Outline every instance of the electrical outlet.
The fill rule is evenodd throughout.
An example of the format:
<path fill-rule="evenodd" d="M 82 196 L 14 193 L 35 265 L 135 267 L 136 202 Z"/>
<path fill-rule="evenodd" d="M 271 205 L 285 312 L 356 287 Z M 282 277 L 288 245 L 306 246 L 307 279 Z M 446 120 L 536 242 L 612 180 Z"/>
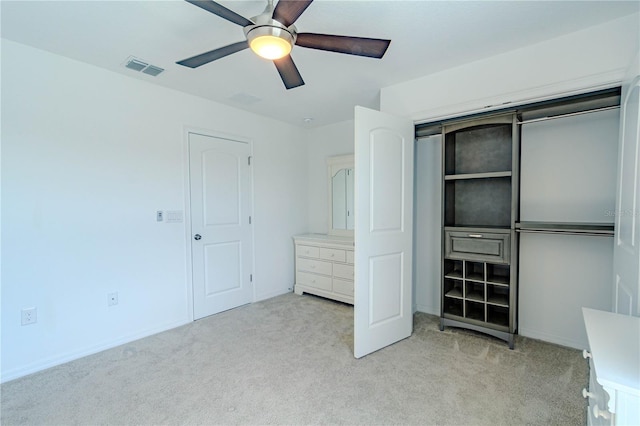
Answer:
<path fill-rule="evenodd" d="M 156 221 L 158 222 L 162 222 L 164 218 L 163 217 L 163 211 L 159 210 L 156 213 Z"/>
<path fill-rule="evenodd" d="M 110 293 L 107 295 L 108 299 L 108 306 L 114 306 L 118 304 L 118 293 L 116 292 L 112 292 L 114 293 Z"/>
<path fill-rule="evenodd" d="M 37 322 L 37 308 L 33 307 L 32 308 L 28 308 L 22 309 L 21 314 L 21 325 L 28 325 L 33 324 Z"/>

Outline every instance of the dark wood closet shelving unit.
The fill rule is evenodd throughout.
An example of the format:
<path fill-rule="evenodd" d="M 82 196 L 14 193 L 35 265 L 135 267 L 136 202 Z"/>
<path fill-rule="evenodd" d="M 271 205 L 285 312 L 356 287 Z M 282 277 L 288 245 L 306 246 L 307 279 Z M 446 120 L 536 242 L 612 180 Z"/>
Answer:
<path fill-rule="evenodd" d="M 517 249 L 515 229 L 518 193 L 517 183 L 519 135 L 515 113 L 455 123 L 443 126 L 443 202 L 442 221 L 443 229 L 441 331 L 446 326 L 462 327 L 489 334 L 504 340 L 513 348 L 516 329 L 517 273 Z"/>

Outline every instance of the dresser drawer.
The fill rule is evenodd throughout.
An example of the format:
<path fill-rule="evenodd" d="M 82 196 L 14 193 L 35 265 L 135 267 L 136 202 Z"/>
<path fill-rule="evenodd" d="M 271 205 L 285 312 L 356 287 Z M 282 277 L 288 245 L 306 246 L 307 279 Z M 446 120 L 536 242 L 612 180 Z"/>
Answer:
<path fill-rule="evenodd" d="M 319 250 L 321 250 L 317 247 L 302 245 L 297 245 L 296 248 L 296 253 L 298 256 L 319 258 Z"/>
<path fill-rule="evenodd" d="M 354 293 L 354 282 L 335 278 L 333 280 L 333 290 L 334 292 L 342 294 L 353 297 Z"/>
<path fill-rule="evenodd" d="M 445 257 L 453 259 L 475 260 L 492 262 L 497 263 L 510 263 L 510 234 L 506 233 L 495 233 L 452 231 L 445 230 Z"/>
<path fill-rule="evenodd" d="M 346 262 L 350 264 L 354 264 L 354 251 L 350 250 L 348 251 L 346 251 Z"/>
<path fill-rule="evenodd" d="M 333 264 L 333 276 L 336 277 L 348 280 L 354 280 L 354 265 L 338 264 Z"/>
<path fill-rule="evenodd" d="M 344 250 L 336 249 L 324 248 L 320 248 L 319 255 L 320 258 L 332 261 L 345 262 L 346 260 L 346 254 Z"/>
<path fill-rule="evenodd" d="M 330 291 L 332 287 L 332 280 L 330 277 L 303 272 L 297 272 L 296 284 L 308 286 L 324 290 Z"/>
<path fill-rule="evenodd" d="M 317 273 L 317 274 L 332 275 L 332 263 L 326 262 L 310 259 L 301 258 L 297 258 L 297 270 L 299 271 Z"/>
<path fill-rule="evenodd" d="M 354 247 L 353 240 L 347 237 L 318 234 L 307 234 L 294 237 L 295 253 L 295 281 L 294 292 L 299 295 L 306 293 L 320 296 L 347 303 L 353 304 L 354 285 L 353 281 L 354 267 Z"/>

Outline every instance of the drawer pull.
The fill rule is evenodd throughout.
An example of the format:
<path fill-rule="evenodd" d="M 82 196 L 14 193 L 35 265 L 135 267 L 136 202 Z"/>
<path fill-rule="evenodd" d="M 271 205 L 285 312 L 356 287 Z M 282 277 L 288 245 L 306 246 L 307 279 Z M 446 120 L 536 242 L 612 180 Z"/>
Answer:
<path fill-rule="evenodd" d="M 473 238 L 483 238 L 483 235 L 481 234 L 468 234 L 468 237 Z"/>
<path fill-rule="evenodd" d="M 609 411 L 600 409 L 596 403 L 593 408 L 593 414 L 596 418 L 601 417 L 607 420 L 611 418 L 611 414 Z"/>
<path fill-rule="evenodd" d="M 582 394 L 583 398 L 595 398 L 596 396 L 597 395 L 593 393 L 586 390 L 588 389 L 584 388 L 582 390 Z"/>
<path fill-rule="evenodd" d="M 589 353 L 586 349 L 584 350 L 583 350 L 582 354 L 584 359 L 588 359 L 593 357 L 592 356 L 590 352 Z"/>

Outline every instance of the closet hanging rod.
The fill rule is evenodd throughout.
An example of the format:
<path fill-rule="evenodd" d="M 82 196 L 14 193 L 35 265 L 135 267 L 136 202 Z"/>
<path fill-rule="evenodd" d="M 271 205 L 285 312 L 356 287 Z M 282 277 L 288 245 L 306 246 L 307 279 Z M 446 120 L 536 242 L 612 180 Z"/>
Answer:
<path fill-rule="evenodd" d="M 562 114 L 526 120 L 518 122 L 519 125 L 545 121 L 555 119 L 581 115 L 589 113 L 599 112 L 616 109 L 619 109 L 619 105 L 613 105 L 615 106 L 610 106 L 593 109 L 582 111 Z"/>
<path fill-rule="evenodd" d="M 606 237 L 612 237 L 615 235 L 611 232 L 604 233 L 606 232 L 572 231 L 546 230 L 519 229 L 516 229 L 516 232 L 523 234 L 541 234 L 564 235 L 589 236 Z"/>
<path fill-rule="evenodd" d="M 526 221 L 515 223 L 516 232 L 523 233 L 532 233 L 555 234 L 574 235 L 597 236 L 614 236 L 614 223 L 588 223 L 544 222 L 536 222 Z"/>

